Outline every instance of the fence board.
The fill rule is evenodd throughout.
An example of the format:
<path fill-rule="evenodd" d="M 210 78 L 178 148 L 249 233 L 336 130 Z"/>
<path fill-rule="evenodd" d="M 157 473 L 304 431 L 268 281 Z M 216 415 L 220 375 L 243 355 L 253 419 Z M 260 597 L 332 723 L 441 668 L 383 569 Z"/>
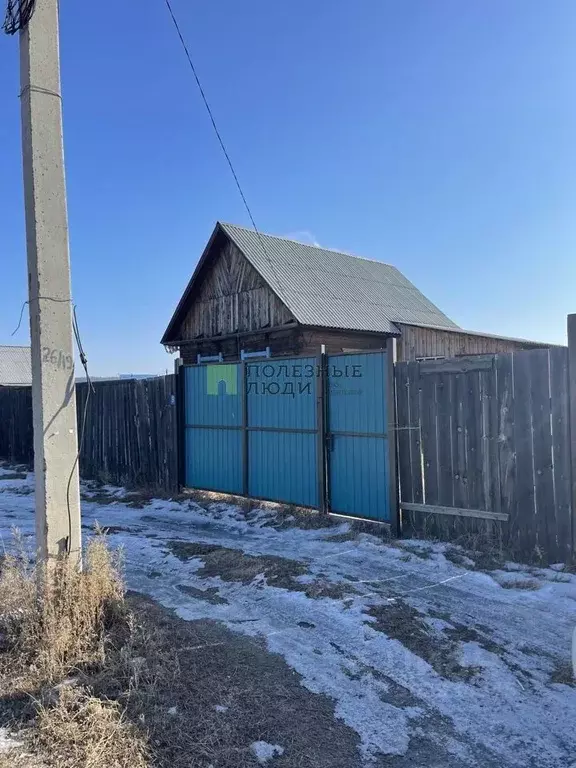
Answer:
<path fill-rule="evenodd" d="M 424 498 L 426 504 L 438 504 L 438 435 L 436 397 L 437 399 L 437 376 L 425 376 L 422 381 L 421 442 L 422 440 L 424 487 Z"/>
<path fill-rule="evenodd" d="M 455 488 L 454 492 L 455 506 L 463 508 L 469 508 L 468 495 L 467 457 L 466 448 L 467 439 L 466 430 L 466 383 L 464 374 L 460 373 L 455 376 L 455 396 L 453 401 L 454 415 L 454 422 L 456 426 L 456 431 L 454 443 L 455 447 L 455 460 L 454 464 L 455 472 Z"/>
<path fill-rule="evenodd" d="M 516 456 L 514 448 L 514 386 L 512 360 L 512 354 L 501 354 L 496 356 L 496 380 L 498 423 L 498 430 L 497 434 L 500 490 L 500 511 L 512 517 L 516 508 Z M 518 539 L 518 530 L 511 525 L 508 531 L 508 537 L 511 542 Z"/>
<path fill-rule="evenodd" d="M 565 562 L 570 559 L 572 532 L 572 524 L 570 490 L 571 469 L 570 464 L 570 427 L 568 415 L 569 411 L 568 360 L 567 349 L 550 349 L 550 388 L 553 395 L 551 399 L 552 409 L 552 439 L 555 525 L 557 533 L 558 557 L 561 562 Z"/>
<path fill-rule="evenodd" d="M 530 354 L 513 353 L 514 399 L 515 408 L 514 423 L 514 441 L 516 456 L 516 504 L 511 521 L 512 528 L 518 530 L 518 538 L 521 549 L 525 552 L 530 550 L 536 542 L 535 517 L 535 491 L 532 411 Z"/>
<path fill-rule="evenodd" d="M 479 375 L 476 370 L 465 375 L 466 391 L 465 409 L 466 427 L 466 453 L 468 485 L 468 508 L 486 509 L 483 493 L 482 462 L 481 427 L 482 420 L 481 416 L 480 387 Z"/>
<path fill-rule="evenodd" d="M 410 460 L 413 486 L 412 487 L 411 500 L 420 504 L 423 500 L 423 483 L 421 441 L 420 398 L 420 385 L 419 364 L 416 362 L 407 363 L 408 372 L 409 388 L 408 392 L 409 396 L 408 409 L 410 444 Z"/>
<path fill-rule="evenodd" d="M 535 503 L 535 531 L 536 547 L 547 553 L 553 559 L 557 559 L 558 551 L 555 526 L 552 445 L 551 414 L 551 401 L 549 371 L 549 350 L 534 350 L 530 356 L 532 415 L 534 462 Z"/>
<path fill-rule="evenodd" d="M 175 391 L 175 376 L 169 376 L 143 380 L 124 380 L 94 383 L 88 402 L 84 434 L 84 442 L 80 457 L 80 470 L 82 478 L 100 480 L 121 485 L 147 487 L 173 491 L 178 488 L 177 454 L 175 448 L 176 421 Z M 33 464 L 32 402 L 30 388 L 0 388 L 0 457 L 10 461 Z M 88 391 L 88 383 L 80 383 L 76 385 L 78 429 L 80 435 Z"/>
<path fill-rule="evenodd" d="M 453 377 L 443 373 L 438 375 L 438 381 L 436 393 L 438 408 L 438 432 L 439 436 L 438 455 L 438 497 L 435 503 L 444 506 L 454 506 L 452 451 L 452 418 L 450 405 L 451 401 Z"/>
<path fill-rule="evenodd" d="M 489 511 L 473 509 L 461 509 L 454 507 L 446 507 L 437 505 L 408 503 L 401 501 L 401 507 L 408 511 L 422 512 L 429 515 L 437 514 L 458 517 L 480 518 L 481 519 L 507 521 L 507 516 L 500 513 L 496 513 Z"/>
<path fill-rule="evenodd" d="M 410 432 L 409 407 L 409 393 L 408 368 L 405 366 L 400 366 L 397 371 L 395 386 L 396 392 L 397 420 L 397 441 L 399 454 L 405 458 L 398 467 L 400 489 L 400 493 L 410 497 L 408 500 L 412 501 L 413 482 L 412 481 L 412 465 L 410 459 Z"/>
<path fill-rule="evenodd" d="M 488 374 L 481 374 L 481 388 L 485 399 L 483 411 L 484 418 L 483 431 L 486 442 L 484 470 L 485 475 L 488 479 L 486 493 L 489 503 L 487 508 L 497 513 L 501 513 L 501 496 L 500 492 L 501 480 L 499 456 L 499 415 L 497 385 L 498 380 L 497 365 L 497 359 L 495 359 L 493 371 Z"/>

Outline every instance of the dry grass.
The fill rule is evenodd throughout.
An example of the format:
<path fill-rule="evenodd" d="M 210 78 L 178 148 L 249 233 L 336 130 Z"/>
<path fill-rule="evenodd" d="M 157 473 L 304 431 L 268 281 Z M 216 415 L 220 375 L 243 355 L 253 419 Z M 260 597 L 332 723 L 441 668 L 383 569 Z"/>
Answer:
<path fill-rule="evenodd" d="M 272 555 L 248 555 L 242 551 L 210 544 L 172 540 L 168 542 L 171 553 L 183 561 L 193 558 L 200 558 L 204 564 L 196 573 L 203 577 L 218 577 L 225 581 L 231 581 L 249 584 L 258 576 L 264 576 L 268 585 L 297 592 L 303 592 L 312 599 L 328 598 L 336 600 L 342 600 L 346 594 L 355 591 L 347 582 L 330 582 L 320 574 L 312 582 L 299 582 L 298 577 L 309 573 L 307 566 L 303 562 Z M 194 596 L 214 602 L 227 602 L 218 596 L 217 589 L 213 592 L 196 590 Z M 178 588 L 191 594 L 189 587 L 179 584 Z"/>
<path fill-rule="evenodd" d="M 102 768 L 148 768 L 148 749 L 145 738 L 133 724 L 126 722 L 118 704 L 92 696 L 87 689 L 65 686 L 60 689 L 57 706 L 39 707 L 35 740 L 40 750 L 49 754 L 51 763 L 61 768 Z"/>
<path fill-rule="evenodd" d="M 5 653 L 0 655 L 0 672 L 21 690 L 35 690 L 58 681 L 75 669 L 91 664 L 102 664 L 105 658 L 105 642 L 107 629 L 122 615 L 123 587 L 118 567 L 102 536 L 98 536 L 88 544 L 83 571 L 71 567 L 65 559 L 57 563 L 52 574 L 40 573 L 30 565 L 26 552 L 21 549 L 18 555 L 5 557 L 0 575 L 0 605 L 2 609 L 1 625 Z"/>
<path fill-rule="evenodd" d="M 129 636 L 130 620 L 124 604 L 124 590 L 117 560 L 109 550 L 103 537 L 98 535 L 88 544 L 82 572 L 63 559 L 49 572 L 32 566 L 22 545 L 17 543 L 18 554 L 4 557 L 0 573 L 0 687 L 3 715 L 11 717 L 13 730 L 21 730 L 25 743 L 25 751 L 33 754 L 27 765 L 67 768 L 143 768 L 148 765 L 146 741 L 134 726 L 127 724 L 117 703 L 94 697 L 88 689 L 76 685 L 79 677 L 86 677 L 108 664 L 110 645 L 116 640 Z M 10 765 L 18 766 L 22 755 L 14 748 L 6 757 Z M 74 675 L 70 683 L 62 682 Z"/>
<path fill-rule="evenodd" d="M 540 582 L 534 579 L 513 579 L 499 582 L 501 587 L 505 589 L 511 589 L 533 591 L 539 590 L 542 585 Z"/>
<path fill-rule="evenodd" d="M 398 640 L 413 653 L 428 662 L 438 674 L 450 680 L 470 680 L 480 672 L 479 668 L 472 666 L 465 666 L 460 663 L 459 642 L 470 640 L 471 636 L 466 637 L 462 635 L 463 626 L 457 631 L 443 633 L 434 632 L 428 625 L 423 614 L 400 599 L 391 604 L 372 607 L 367 613 L 376 620 L 371 625 L 374 629 L 385 633 L 388 637 Z M 475 632 L 472 637 L 477 641 L 479 636 Z"/>
<path fill-rule="evenodd" d="M 573 670 L 572 664 L 568 662 L 564 663 L 557 663 L 551 677 L 551 682 L 576 687 L 576 677 Z"/>
<path fill-rule="evenodd" d="M 250 583 L 259 575 L 265 576 L 269 585 L 293 589 L 298 588 L 299 584 L 295 579 L 299 576 L 308 573 L 308 569 L 304 563 L 290 559 L 269 555 L 249 555 L 240 550 L 209 544 L 176 540 L 172 540 L 167 543 L 171 553 L 183 561 L 193 558 L 200 558 L 205 565 L 196 572 L 203 577 L 219 576 L 222 580 L 240 582 L 246 584 Z"/>

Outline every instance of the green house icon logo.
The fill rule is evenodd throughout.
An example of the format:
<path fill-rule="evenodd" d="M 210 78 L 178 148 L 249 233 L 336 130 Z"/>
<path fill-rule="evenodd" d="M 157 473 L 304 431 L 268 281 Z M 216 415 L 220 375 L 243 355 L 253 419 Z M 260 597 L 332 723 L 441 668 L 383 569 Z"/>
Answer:
<path fill-rule="evenodd" d="M 207 394 L 211 396 L 226 395 L 237 395 L 237 365 L 207 365 L 206 371 L 207 373 Z"/>

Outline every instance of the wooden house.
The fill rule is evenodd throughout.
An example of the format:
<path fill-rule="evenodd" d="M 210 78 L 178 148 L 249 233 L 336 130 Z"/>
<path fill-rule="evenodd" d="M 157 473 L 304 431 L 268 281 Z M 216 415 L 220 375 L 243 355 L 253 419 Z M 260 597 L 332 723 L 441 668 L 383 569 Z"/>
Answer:
<path fill-rule="evenodd" d="M 241 359 L 241 354 L 268 351 L 271 357 L 317 354 L 323 344 L 328 354 L 386 348 L 388 339 L 393 338 L 398 361 L 501 352 L 550 346 L 543 344 L 463 330 L 442 312 L 392 265 L 257 232 L 218 222 L 162 338 L 162 343 L 171 351 L 178 351 L 185 364 L 197 363 L 199 357 L 217 357 L 232 361 Z"/>

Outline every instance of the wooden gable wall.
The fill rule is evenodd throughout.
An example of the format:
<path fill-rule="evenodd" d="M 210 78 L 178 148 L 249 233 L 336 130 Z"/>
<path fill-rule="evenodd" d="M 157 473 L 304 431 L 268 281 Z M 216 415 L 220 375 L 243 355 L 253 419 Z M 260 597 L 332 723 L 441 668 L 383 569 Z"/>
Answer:
<path fill-rule="evenodd" d="M 180 328 L 178 339 L 183 340 L 212 337 L 277 327 L 295 322 L 295 318 L 233 243 L 225 239 L 219 246 L 216 242 L 214 247 L 220 250 L 218 255 L 209 261 L 200 275 L 191 300 L 191 304 Z"/>

